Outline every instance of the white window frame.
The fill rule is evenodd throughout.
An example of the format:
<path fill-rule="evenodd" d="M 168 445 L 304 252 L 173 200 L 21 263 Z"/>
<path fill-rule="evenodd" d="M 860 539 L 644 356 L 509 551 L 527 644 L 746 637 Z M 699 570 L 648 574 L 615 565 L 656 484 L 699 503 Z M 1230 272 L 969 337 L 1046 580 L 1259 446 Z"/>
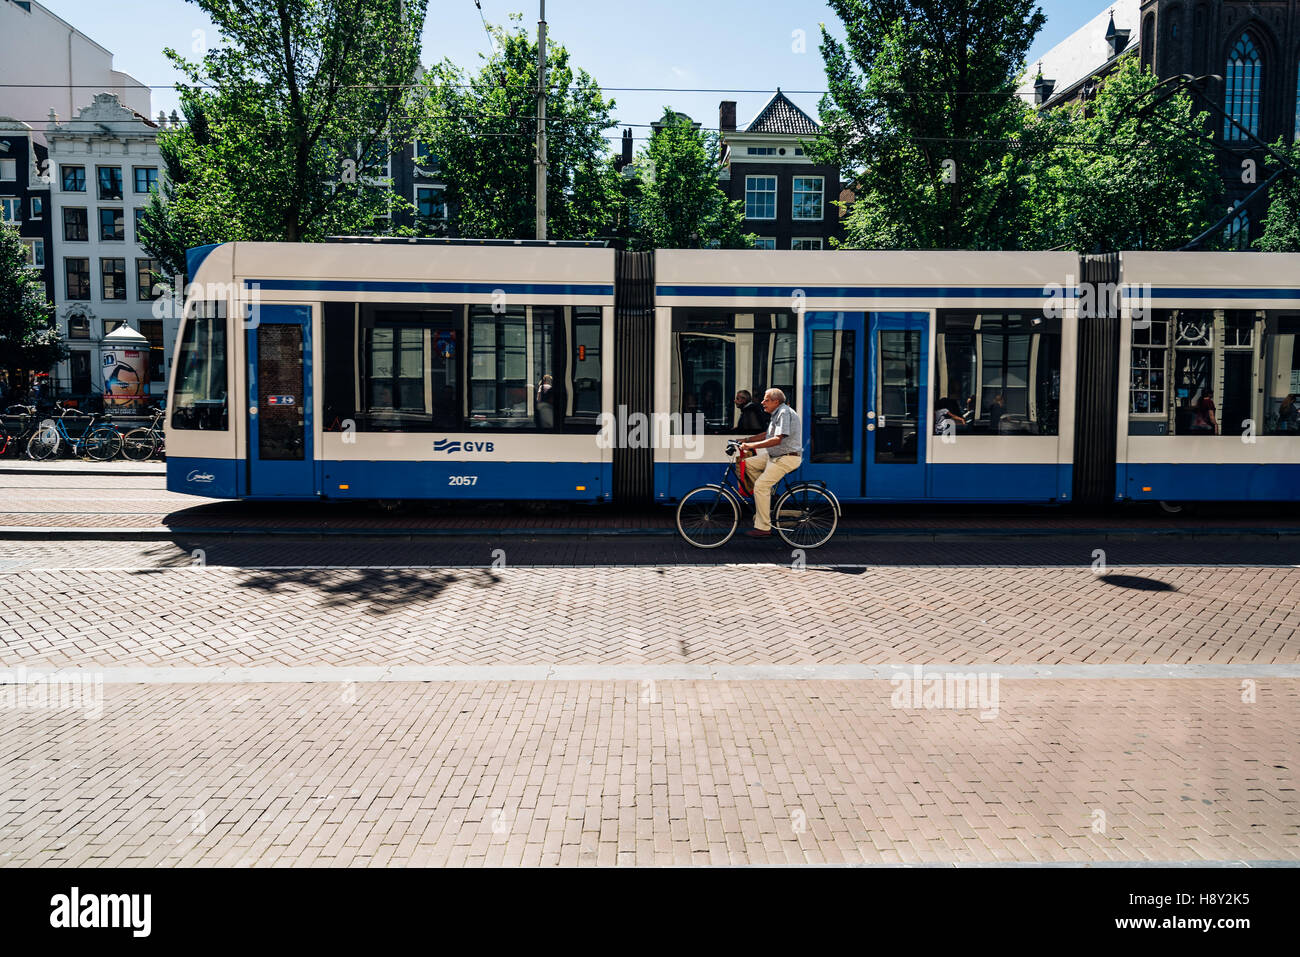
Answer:
<path fill-rule="evenodd" d="M 43 238 L 23 238 L 21 241 L 28 250 L 27 257 L 27 264 L 28 268 L 37 269 L 43 269 L 45 266 L 45 246 Z M 39 249 L 39 255 L 36 253 Z"/>
<path fill-rule="evenodd" d="M 0 158 L 0 181 L 13 182 L 17 182 L 17 160 L 14 158 Z"/>
<path fill-rule="evenodd" d="M 759 221 L 776 221 L 779 208 L 779 179 L 776 175 L 764 174 L 762 175 L 746 175 L 745 180 L 745 219 Z M 754 190 L 755 193 L 772 194 L 772 216 L 749 216 L 749 196 L 751 192 L 750 184 L 752 180 L 761 180 L 772 181 L 772 189 Z"/>
<path fill-rule="evenodd" d="M 419 150 L 422 141 L 417 138 L 412 143 L 412 158 L 413 164 L 417 170 L 431 170 L 437 168 L 437 163 L 427 164 L 420 163 L 422 155 Z M 430 149 L 428 154 L 423 155 L 432 155 L 432 150 Z M 430 145 L 426 143 L 426 148 Z"/>
<path fill-rule="evenodd" d="M 22 222 L 22 201 L 21 197 L 0 197 L 0 215 L 2 215 L 3 221 L 8 224 L 17 225 Z"/>
<path fill-rule="evenodd" d="M 125 187 L 125 178 L 122 164 L 110 164 L 95 165 L 95 181 L 96 187 L 95 194 L 98 202 L 123 202 L 128 192 Z M 119 179 L 121 186 L 120 195 L 115 198 L 102 196 L 100 169 L 117 169 L 119 173 Z"/>
<path fill-rule="evenodd" d="M 38 196 L 32 196 L 30 199 L 30 214 L 29 218 L 34 221 L 43 219 L 44 207 L 44 197 Z"/>
<path fill-rule="evenodd" d="M 155 166 L 132 166 L 132 194 L 137 195 L 145 196 L 149 195 L 150 190 L 142 191 L 138 189 L 136 173 L 142 170 L 151 170 L 155 173 L 154 180 L 154 184 L 160 188 L 161 186 L 161 176 L 159 168 Z"/>
<path fill-rule="evenodd" d="M 67 164 L 60 164 L 60 176 L 59 185 L 62 192 L 85 194 L 89 194 L 89 179 L 86 172 L 86 164 L 71 163 Z M 67 189 L 64 185 L 66 181 L 66 170 L 81 169 L 83 174 L 82 179 L 83 188 L 79 190 L 71 189 Z"/>
<path fill-rule="evenodd" d="M 755 249 L 765 249 L 776 250 L 776 237 L 772 236 L 759 236 L 757 238 L 759 242 L 771 243 L 767 246 L 756 246 Z"/>
<path fill-rule="evenodd" d="M 416 208 L 416 217 L 421 220 L 426 219 L 436 222 L 445 222 L 449 219 L 446 200 L 446 185 L 434 183 L 421 183 L 413 186 L 413 203 Z M 442 200 L 441 205 L 442 216 L 424 217 L 419 213 L 419 192 L 424 189 L 442 192 Z"/>
<path fill-rule="evenodd" d="M 805 251 L 820 251 L 824 249 L 824 239 L 821 237 L 793 237 L 791 241 L 791 249 Z M 816 246 L 800 245 L 802 243 L 816 243 Z"/>
<path fill-rule="evenodd" d="M 825 217 L 825 176 L 794 176 L 792 182 L 791 216 L 793 220 L 806 222 L 813 221 L 823 221 Z M 818 216 L 804 216 L 798 215 L 799 197 L 813 195 L 814 191 L 818 197 Z M 801 181 L 816 180 L 820 183 L 818 190 L 799 189 L 797 184 Z"/>

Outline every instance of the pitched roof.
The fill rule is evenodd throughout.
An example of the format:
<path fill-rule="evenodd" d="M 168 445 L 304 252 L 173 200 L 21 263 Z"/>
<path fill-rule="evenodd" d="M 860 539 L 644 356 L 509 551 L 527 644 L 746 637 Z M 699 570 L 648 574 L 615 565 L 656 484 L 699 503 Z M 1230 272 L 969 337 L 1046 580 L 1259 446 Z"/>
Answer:
<path fill-rule="evenodd" d="M 816 135 L 820 129 L 820 125 L 788 99 L 779 89 L 754 120 L 746 126 L 743 132 L 750 133 L 766 133 L 800 135 Z"/>

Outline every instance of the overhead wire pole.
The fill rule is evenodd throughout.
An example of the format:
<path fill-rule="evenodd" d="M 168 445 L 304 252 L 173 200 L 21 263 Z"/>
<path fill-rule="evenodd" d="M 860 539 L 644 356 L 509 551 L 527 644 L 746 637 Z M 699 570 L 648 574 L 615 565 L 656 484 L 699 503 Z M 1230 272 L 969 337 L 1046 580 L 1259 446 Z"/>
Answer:
<path fill-rule="evenodd" d="M 546 132 L 546 37 L 545 0 L 539 0 L 540 6 L 538 29 L 538 73 L 536 187 L 536 239 L 544 241 L 547 237 L 547 155 Z"/>

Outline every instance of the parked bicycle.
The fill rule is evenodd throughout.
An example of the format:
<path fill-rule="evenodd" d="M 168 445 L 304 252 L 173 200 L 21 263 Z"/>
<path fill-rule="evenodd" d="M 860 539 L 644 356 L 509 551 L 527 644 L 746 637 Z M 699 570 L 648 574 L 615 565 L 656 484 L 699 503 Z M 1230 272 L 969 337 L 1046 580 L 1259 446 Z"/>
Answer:
<path fill-rule="evenodd" d="M 150 423 L 147 427 L 141 427 L 128 431 L 123 435 L 121 453 L 124 458 L 134 461 L 143 461 L 152 457 L 164 455 L 165 449 L 165 432 L 163 426 L 163 410 L 154 408 Z"/>
<path fill-rule="evenodd" d="M 677 529 L 688 543 L 699 548 L 716 548 L 730 540 L 737 530 L 742 515 L 753 513 L 752 495 L 743 489 L 736 478 L 744 468 L 737 441 L 728 441 L 725 452 L 733 460 L 725 469 L 721 482 L 694 488 L 680 500 L 677 511 Z M 840 513 L 840 503 L 822 481 L 789 482 L 789 476 L 784 476 L 774 493 L 773 529 L 792 548 L 812 549 L 824 545 L 834 535 Z"/>
<path fill-rule="evenodd" d="M 109 461 L 117 455 L 122 446 L 122 437 L 118 430 L 111 425 L 111 416 L 106 415 L 83 413 L 75 409 L 61 408 L 59 417 L 43 419 L 28 440 L 27 453 L 31 459 L 41 461 L 51 459 L 64 448 L 74 455 L 82 455 L 97 461 Z M 79 434 L 74 435 L 69 429 L 69 423 L 80 419 L 86 419 Z"/>
<path fill-rule="evenodd" d="M 39 424 L 40 419 L 34 406 L 12 405 L 6 408 L 0 420 L 0 456 L 11 454 L 21 454 L 26 448 L 27 443 Z"/>

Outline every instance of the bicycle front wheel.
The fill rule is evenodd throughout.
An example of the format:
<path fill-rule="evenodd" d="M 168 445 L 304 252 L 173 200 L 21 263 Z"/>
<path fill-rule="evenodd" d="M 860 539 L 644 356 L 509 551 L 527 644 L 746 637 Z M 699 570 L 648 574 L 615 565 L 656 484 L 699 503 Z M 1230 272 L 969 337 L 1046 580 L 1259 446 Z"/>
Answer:
<path fill-rule="evenodd" d="M 677 528 L 682 537 L 694 547 L 705 549 L 718 547 L 726 543 L 735 532 L 740 519 L 735 500 L 720 488 L 699 487 L 686 494 L 679 503 L 677 511 Z"/>
<path fill-rule="evenodd" d="M 54 456 L 58 448 L 60 439 L 56 430 L 52 428 L 39 428 L 28 441 L 27 448 L 27 454 L 29 458 L 38 461 L 48 460 Z"/>
<path fill-rule="evenodd" d="M 109 461 L 117 455 L 122 446 L 122 436 L 117 430 L 109 426 L 101 426 L 91 430 L 84 440 L 84 451 L 87 457 L 96 461 Z"/>
<path fill-rule="evenodd" d="M 155 451 L 155 443 L 152 431 L 147 428 L 138 428 L 128 432 L 123 436 L 121 452 L 124 458 L 133 461 L 143 461 L 151 457 Z"/>
<path fill-rule="evenodd" d="M 810 549 L 822 546 L 834 535 L 838 522 L 838 512 L 830 495 L 824 490 L 814 485 L 801 485 L 791 489 L 778 499 L 773 527 L 787 544 L 795 548 Z"/>

